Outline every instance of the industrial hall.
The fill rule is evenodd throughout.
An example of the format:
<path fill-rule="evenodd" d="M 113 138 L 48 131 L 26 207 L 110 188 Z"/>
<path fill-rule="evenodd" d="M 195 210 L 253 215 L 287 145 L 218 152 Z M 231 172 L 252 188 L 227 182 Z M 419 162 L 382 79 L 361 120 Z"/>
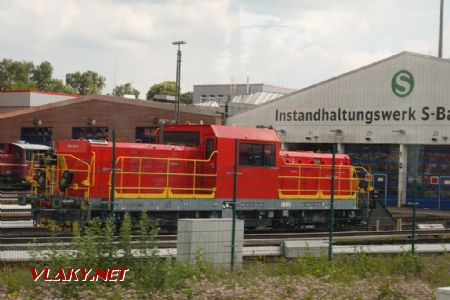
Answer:
<path fill-rule="evenodd" d="M 252 109 L 227 118 L 227 124 L 255 127 L 272 127 L 277 130 L 286 150 L 308 150 L 320 152 L 329 152 L 333 144 L 337 145 L 338 152 L 349 154 L 353 164 L 364 166 L 373 174 L 374 186 L 379 192 L 379 199 L 388 206 L 400 206 L 409 204 L 414 196 L 417 200 L 418 207 L 446 209 L 450 208 L 450 88 L 450 60 L 408 52 L 402 52 L 371 64 L 280 97 Z"/>

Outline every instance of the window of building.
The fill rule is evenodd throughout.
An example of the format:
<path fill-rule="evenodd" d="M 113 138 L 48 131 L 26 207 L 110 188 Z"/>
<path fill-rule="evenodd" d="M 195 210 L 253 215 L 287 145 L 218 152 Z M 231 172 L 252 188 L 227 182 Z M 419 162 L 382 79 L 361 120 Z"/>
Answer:
<path fill-rule="evenodd" d="M 73 127 L 72 130 L 72 139 L 87 139 L 108 140 L 108 127 Z"/>
<path fill-rule="evenodd" d="M 25 141 L 32 144 L 39 144 L 46 145 L 50 146 L 52 142 L 52 128 L 44 128 L 40 127 L 40 128 L 35 127 L 33 128 L 21 128 L 21 140 Z"/>
<path fill-rule="evenodd" d="M 216 95 L 210 95 L 209 97 L 209 101 L 215 101 L 216 99 Z"/>
<path fill-rule="evenodd" d="M 205 102 L 208 101 L 208 96 L 206 95 L 202 95 L 201 98 L 201 102 Z"/>
<path fill-rule="evenodd" d="M 136 142 L 147 143 L 154 143 L 155 139 L 155 132 L 157 128 L 158 127 L 137 127 L 136 130 L 135 136 Z"/>
<path fill-rule="evenodd" d="M 239 164 L 242 166 L 268 167 L 272 167 L 275 166 L 275 145 L 267 144 L 245 143 L 241 143 L 239 146 Z"/>
<path fill-rule="evenodd" d="M 218 102 L 222 102 L 224 98 L 224 96 L 222 95 L 218 95 L 217 100 Z"/>

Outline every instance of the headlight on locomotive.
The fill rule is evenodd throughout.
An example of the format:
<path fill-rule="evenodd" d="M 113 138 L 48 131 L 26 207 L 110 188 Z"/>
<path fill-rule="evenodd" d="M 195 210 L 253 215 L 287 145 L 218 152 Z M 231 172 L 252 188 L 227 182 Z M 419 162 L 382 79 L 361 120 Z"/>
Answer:
<path fill-rule="evenodd" d="M 73 178 L 73 172 L 69 171 L 65 170 L 67 171 L 64 171 L 60 180 L 59 185 L 59 189 L 63 192 L 65 192 L 68 187 L 69 187 L 72 182 Z"/>

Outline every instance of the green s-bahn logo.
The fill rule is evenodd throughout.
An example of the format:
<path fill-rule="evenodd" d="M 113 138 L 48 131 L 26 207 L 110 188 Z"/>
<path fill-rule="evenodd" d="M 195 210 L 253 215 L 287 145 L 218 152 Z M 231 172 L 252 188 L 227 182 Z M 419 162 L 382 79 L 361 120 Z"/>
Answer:
<path fill-rule="evenodd" d="M 414 86 L 414 79 L 412 75 L 409 71 L 403 70 L 401 70 L 394 75 L 392 79 L 391 85 L 393 93 L 399 97 L 405 97 L 409 95 L 413 90 Z"/>

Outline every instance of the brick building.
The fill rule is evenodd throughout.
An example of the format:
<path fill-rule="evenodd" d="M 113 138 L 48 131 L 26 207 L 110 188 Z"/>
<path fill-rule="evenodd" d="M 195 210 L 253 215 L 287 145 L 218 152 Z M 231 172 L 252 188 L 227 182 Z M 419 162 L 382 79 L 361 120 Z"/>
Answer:
<path fill-rule="evenodd" d="M 152 134 L 158 126 L 159 120 L 170 120 L 174 118 L 174 105 L 172 104 L 141 100 L 129 99 L 111 96 L 94 95 L 74 98 L 74 96 L 62 95 L 69 99 L 53 102 L 54 96 L 59 97 L 61 95 L 49 94 L 51 99 L 47 104 L 33 106 L 31 102 L 0 114 L 0 143 L 7 143 L 19 140 L 23 140 L 32 143 L 48 144 L 63 139 L 91 138 L 95 139 L 110 138 L 112 130 L 115 130 L 117 140 L 124 141 L 152 142 Z M 180 123 L 192 122 L 199 123 L 220 124 L 221 120 L 219 115 L 212 114 L 209 110 L 185 106 L 180 106 Z M 7 95 L 1 93 L 3 98 L 0 97 L 0 106 L 4 106 L 9 103 Z M 21 92 L 22 93 L 43 93 L 33 91 Z M 17 98 L 15 93 L 5 93 L 12 95 Z M 34 99 L 31 95 L 27 99 Z"/>

